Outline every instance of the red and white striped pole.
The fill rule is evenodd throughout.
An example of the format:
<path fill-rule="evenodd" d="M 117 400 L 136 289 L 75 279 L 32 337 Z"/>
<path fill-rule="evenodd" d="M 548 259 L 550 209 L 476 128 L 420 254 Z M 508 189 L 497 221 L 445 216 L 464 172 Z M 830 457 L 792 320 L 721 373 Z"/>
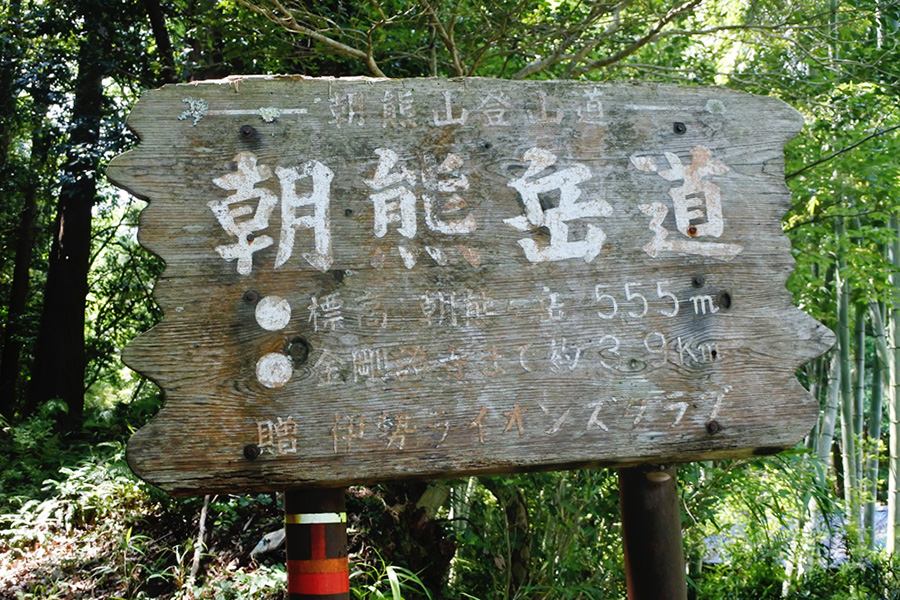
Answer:
<path fill-rule="evenodd" d="M 290 490 L 285 492 L 285 531 L 286 535 L 288 600 L 349 600 L 349 571 L 344 488 L 331 489 Z"/>

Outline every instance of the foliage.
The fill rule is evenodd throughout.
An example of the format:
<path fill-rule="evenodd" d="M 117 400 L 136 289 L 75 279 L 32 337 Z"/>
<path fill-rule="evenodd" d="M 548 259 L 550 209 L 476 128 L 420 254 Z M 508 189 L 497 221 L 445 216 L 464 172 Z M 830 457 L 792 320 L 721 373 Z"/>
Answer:
<path fill-rule="evenodd" d="M 839 514 L 839 509 L 829 495 L 818 486 L 815 471 L 810 469 L 810 455 L 804 451 L 793 451 L 778 456 L 746 460 L 695 464 L 679 470 L 686 521 L 684 525 L 686 556 L 690 569 L 690 583 L 699 598 L 781 598 L 783 583 L 791 578 L 787 570 L 802 534 L 810 499 L 828 515 Z"/>
<path fill-rule="evenodd" d="M 64 445 L 59 433 L 54 430 L 54 425 L 61 414 L 65 415 L 66 407 L 63 403 L 52 401 L 42 406 L 36 414 L 17 427 L 5 426 L 0 435 L 0 489 L 2 493 L 0 505 L 5 509 L 9 508 L 8 502 L 12 498 L 40 498 L 42 494 L 41 486 L 44 481 L 55 474 L 60 466 L 74 455 L 78 455 L 82 448 L 70 453 Z"/>
<path fill-rule="evenodd" d="M 734 600 L 753 598 L 757 600 L 776 600 L 782 597 L 782 584 L 786 575 L 781 560 L 781 545 L 783 541 L 776 543 L 769 543 L 762 547 L 735 543 L 729 545 L 729 559 L 728 563 L 711 567 L 701 577 L 694 581 L 698 597 L 711 599 Z"/>
<path fill-rule="evenodd" d="M 840 427 L 853 434 L 833 446 L 837 461 L 799 449 L 776 458 L 684 465 L 679 472 L 692 591 L 697 598 L 801 598 L 898 598 L 897 563 L 850 543 L 850 560 L 840 566 L 815 561 L 809 529 L 837 528 L 854 511 L 839 498 L 848 481 L 840 459 L 848 441 L 880 459 L 872 500 L 885 500 L 888 421 L 874 405 L 872 369 L 877 363 L 870 306 L 895 300 L 896 273 L 886 250 L 897 237 L 888 222 L 900 209 L 900 115 L 897 108 L 900 6 L 895 0 L 830 1 L 644 0 L 621 3 L 533 0 L 328 2 L 281 0 L 13 0 L 0 4 L 0 308 L 3 354 L 0 360 L 0 564 L 19 565 L 18 597 L 255 598 L 280 598 L 286 576 L 277 556 L 251 562 L 246 549 L 281 520 L 276 499 L 269 494 L 210 498 L 210 537 L 197 541 L 200 500 L 170 500 L 132 477 L 124 462 L 123 441 L 156 411 L 162 401 L 153 385 L 123 367 L 118 356 L 125 342 L 161 318 L 150 291 L 163 266 L 137 246 L 135 230 L 140 203 L 117 192 L 98 175 L 108 159 L 135 141 L 122 131 L 125 111 L 143 89 L 163 83 L 247 73 L 293 72 L 312 75 L 467 76 L 655 81 L 720 85 L 783 98 L 803 112 L 808 125 L 786 148 L 787 182 L 795 198 L 784 221 L 798 267 L 787 284 L 799 306 L 831 327 L 839 326 L 836 286 L 845 281 L 863 338 L 856 377 L 864 391 Z M 355 502 L 354 593 L 358 598 L 592 598 L 624 595 L 615 473 L 599 470 L 452 481 L 450 501 L 422 525 L 414 509 L 427 483 L 363 488 Z M 83 368 L 84 418 L 72 428 L 80 399 L 28 399 L 52 260 L 55 216 L 73 182 L 93 182 L 88 269 L 80 275 L 85 283 L 84 358 L 68 364 Z M 81 84 L 91 68 L 103 74 L 96 128 L 74 116 Z M 822 403 L 821 432 L 826 421 L 828 390 L 839 382 L 828 375 L 826 356 L 804 370 L 801 377 Z M 882 439 L 861 441 L 864 422 L 884 422 Z M 91 35 L 100 35 L 108 51 L 88 61 Z M 154 6 L 165 33 L 150 23 Z M 10 588 L 0 568 L 0 596 Z M 201 569 L 190 576 L 196 550 Z"/>
<path fill-rule="evenodd" d="M 90 290 L 87 302 L 87 356 L 89 367 L 86 374 L 85 384 L 89 397 L 103 394 L 93 386 L 119 390 L 130 388 L 128 376 L 122 372 L 117 353 L 133 337 L 134 332 L 150 329 L 161 317 L 161 312 L 151 296 L 152 287 L 162 270 L 161 262 L 145 252 L 139 251 L 135 243 L 137 217 L 140 209 L 134 200 L 123 204 L 120 199 L 113 200 L 111 195 L 95 205 L 92 269 L 90 275 Z"/>
<path fill-rule="evenodd" d="M 287 575 L 283 566 L 269 566 L 263 565 L 251 571 L 240 569 L 229 572 L 223 573 L 221 578 L 216 579 L 209 584 L 175 596 L 184 598 L 218 600 L 281 600 L 284 596 L 284 590 L 286 589 Z"/>
<path fill-rule="evenodd" d="M 700 0 L 665 2 L 648 1 L 622 4 L 555 2 L 542 0 L 502 1 L 481 3 L 422 0 L 416 3 L 376 2 L 333 6 L 281 0 L 238 1 L 297 36 L 308 54 L 318 61 L 324 56 L 343 62 L 343 74 L 366 74 L 397 77 L 424 76 L 480 76 L 514 78 L 607 76 L 607 67 L 667 71 L 690 71 L 710 74 L 713 65 L 688 52 L 690 32 L 703 29 L 695 10 Z M 740 23 L 751 28 L 758 23 Z"/>
<path fill-rule="evenodd" d="M 459 563 L 459 591 L 476 596 L 501 598 L 510 596 L 509 571 L 516 559 L 510 538 L 509 511 L 504 510 L 503 500 L 510 497 L 498 491 L 504 487 L 518 489 L 527 506 L 528 526 L 531 532 L 530 567 L 522 586 L 515 590 L 516 597 L 547 598 L 613 597 L 622 594 L 624 577 L 621 565 L 620 528 L 618 521 L 618 501 L 615 471 L 602 470 L 525 474 L 503 478 L 502 482 L 492 482 L 480 493 L 472 493 L 469 518 L 481 527 L 463 527 L 456 558 Z M 602 569 L 595 568 L 598 563 L 607 565 Z"/>
<path fill-rule="evenodd" d="M 846 563 L 836 568 L 817 568 L 805 574 L 797 586 L 782 597 L 786 600 L 800 600 L 810 598 L 825 600 L 895 600 L 900 597 L 900 566 L 895 559 L 890 559 L 879 555 L 863 562 L 853 563 Z"/>
<path fill-rule="evenodd" d="M 379 556 L 376 564 L 364 562 L 355 564 L 350 575 L 352 597 L 358 600 L 400 600 L 421 597 L 431 600 L 431 594 L 415 573 L 403 567 L 385 564 Z"/>
<path fill-rule="evenodd" d="M 10 475 L 21 467 L 44 482 L 39 491 L 28 487 L 4 488 L 0 498 L 0 562 L 11 570 L 0 569 L 0 597 L 8 576 L 19 576 L 19 595 L 26 598 L 65 597 L 86 588 L 109 598 L 259 598 L 281 598 L 286 578 L 283 566 L 256 565 L 250 570 L 246 549 L 255 543 L 254 531 L 246 532 L 248 518 L 271 524 L 270 510 L 280 514 L 270 497 L 221 497 L 211 504 L 212 540 L 206 548 L 207 562 L 218 545 L 226 550 L 228 562 L 216 565 L 202 585 L 190 584 L 191 556 L 196 545 L 193 520 L 199 511 L 196 499 L 176 501 L 136 479 L 127 466 L 122 442 L 81 443 L 75 448 L 63 451 L 60 443 L 47 443 L 64 435 L 49 429 L 36 436 L 37 419 L 7 430 L 11 459 L 0 472 L 3 482 L 16 480 Z M 25 572 L 13 569 L 27 568 L 29 558 L 40 551 L 42 563 Z M 41 469 L 50 463 L 52 458 L 58 467 Z"/>

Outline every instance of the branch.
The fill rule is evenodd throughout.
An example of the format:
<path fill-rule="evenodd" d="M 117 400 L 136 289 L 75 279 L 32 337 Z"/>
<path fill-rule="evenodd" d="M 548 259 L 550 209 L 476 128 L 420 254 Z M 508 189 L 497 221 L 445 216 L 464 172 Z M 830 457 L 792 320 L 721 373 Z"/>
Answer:
<path fill-rule="evenodd" d="M 527 0 L 520 0 L 514 8 L 504 13 L 499 27 L 492 26 L 490 19 L 485 17 L 485 21 L 486 29 L 492 32 L 490 36 L 484 42 L 472 55 L 472 59 L 468 71 L 467 75 L 471 76 L 478 70 L 485 59 L 489 57 L 488 51 L 496 46 L 497 42 L 507 37 L 510 27 L 510 22 L 517 23 L 521 21 L 520 15 L 524 10 L 526 6 Z M 507 55 L 501 72 L 505 72 L 506 66 L 511 58 Z M 513 47 L 515 48 L 516 44 L 514 40 Z"/>
<path fill-rule="evenodd" d="M 588 62 L 579 70 L 583 74 L 590 70 L 605 67 L 620 61 L 635 53 L 643 47 L 656 39 L 660 34 L 665 26 L 674 20 L 678 17 L 691 11 L 703 1 L 701 0 L 690 0 L 678 6 L 673 8 L 657 21 L 657 22 L 649 32 L 639 39 L 617 53 L 604 59 L 600 59 Z"/>
<path fill-rule="evenodd" d="M 153 295 L 154 285 L 147 282 L 141 274 L 139 257 L 135 253 L 135 247 L 131 245 L 124 245 L 120 246 L 129 254 L 128 262 L 133 276 L 138 282 L 138 288 L 141 292 L 141 295 L 144 300 L 144 309 L 154 317 L 159 318 L 160 308 Z"/>
<path fill-rule="evenodd" d="M 548 57 L 528 63 L 511 79 L 519 80 L 542 71 L 558 62 L 569 61 L 570 65 L 566 70 L 566 77 L 571 77 L 573 65 L 577 64 L 605 38 L 611 36 L 620 26 L 620 12 L 635 0 L 625 0 L 615 5 L 605 4 L 598 4 L 593 7 L 589 15 L 575 27 L 568 29 L 555 30 L 544 37 L 549 38 L 557 35 L 562 38 Z M 586 40 L 580 49 L 573 54 L 567 52 L 587 31 L 591 29 L 603 18 L 611 14 L 611 20 L 602 32 L 593 39 Z"/>
<path fill-rule="evenodd" d="M 570 40 L 564 40 L 553 54 L 541 60 L 531 62 L 523 68 L 512 77 L 513 80 L 520 80 L 539 72 L 558 62 L 570 57 L 563 54 L 566 48 L 571 44 Z"/>
<path fill-rule="evenodd" d="M 886 213 L 887 211 L 882 208 L 876 208 L 849 214 L 824 214 L 804 221 L 793 223 L 783 231 L 791 231 L 799 227 L 821 222 L 831 219 L 838 218 L 856 218 L 870 214 L 881 213 Z"/>
<path fill-rule="evenodd" d="M 202 552 L 205 547 L 206 525 L 208 510 L 210 502 L 210 495 L 205 495 L 203 504 L 200 515 L 198 532 L 196 545 L 194 549 L 193 558 L 188 580 L 190 589 L 192 588 L 200 569 L 200 564 Z"/>
<path fill-rule="evenodd" d="M 816 14 L 805 16 L 792 20 L 786 19 L 774 24 L 757 24 L 749 23 L 730 25 L 719 25 L 697 30 L 682 30 L 674 29 L 666 31 L 661 35 L 677 35 L 688 36 L 707 35 L 727 31 L 753 31 L 760 32 L 777 31 L 789 29 L 793 32 L 809 30 L 817 30 L 828 29 L 836 25 L 846 25 L 857 21 L 863 18 L 859 16 L 833 23 L 824 22 L 820 24 L 813 23 L 820 19 L 828 19 L 830 12 L 822 12 Z"/>
<path fill-rule="evenodd" d="M 371 72 L 378 77 L 386 77 L 377 64 L 371 53 L 371 47 L 368 51 L 363 51 L 324 35 L 298 22 L 290 11 L 277 0 L 270 0 L 275 7 L 284 16 L 280 17 L 270 10 L 257 5 L 248 0 L 237 0 L 239 4 L 263 16 L 273 22 L 292 32 L 304 35 L 329 47 L 346 56 L 360 60 L 365 63 Z"/>
<path fill-rule="evenodd" d="M 896 125 L 885 129 L 877 131 L 869 135 L 855 143 L 838 150 L 827 156 L 805 166 L 804 167 L 785 176 L 785 180 L 789 180 L 821 164 L 829 161 L 844 153 L 851 151 L 864 143 L 872 139 L 891 132 L 900 129 L 900 125 Z"/>
<path fill-rule="evenodd" d="M 118 232 L 126 220 L 129 216 L 128 210 L 125 210 L 116 224 L 93 233 L 92 236 L 92 245 L 100 234 L 108 234 L 92 253 L 89 259 L 89 269 L 92 269 L 95 262 L 111 243 L 115 239 Z"/>
<path fill-rule="evenodd" d="M 436 12 L 428 0 L 420 0 L 421 4 L 427 13 L 435 30 L 444 43 L 448 51 L 450 52 L 454 70 L 458 76 L 462 77 L 466 75 L 465 69 L 460 58 L 456 44 L 453 35 L 452 28 L 455 24 L 455 18 L 451 23 L 451 28 L 449 32 L 441 22 Z"/>

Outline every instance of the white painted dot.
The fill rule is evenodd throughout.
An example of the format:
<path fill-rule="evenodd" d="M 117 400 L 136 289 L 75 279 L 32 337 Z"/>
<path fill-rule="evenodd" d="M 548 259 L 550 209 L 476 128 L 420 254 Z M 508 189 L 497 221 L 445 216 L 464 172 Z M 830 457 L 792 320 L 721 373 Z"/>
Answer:
<path fill-rule="evenodd" d="M 278 296 L 266 296 L 258 302 L 255 311 L 255 316 L 258 324 L 264 329 L 271 331 L 275 331 L 283 329 L 289 323 L 291 316 L 291 306 L 286 300 Z"/>
<path fill-rule="evenodd" d="M 277 353 L 269 353 L 260 358 L 257 362 L 256 367 L 256 375 L 259 382 L 267 388 L 278 388 L 282 387 L 290 380 L 293 370 L 293 366 L 291 360 L 288 356 Z"/>

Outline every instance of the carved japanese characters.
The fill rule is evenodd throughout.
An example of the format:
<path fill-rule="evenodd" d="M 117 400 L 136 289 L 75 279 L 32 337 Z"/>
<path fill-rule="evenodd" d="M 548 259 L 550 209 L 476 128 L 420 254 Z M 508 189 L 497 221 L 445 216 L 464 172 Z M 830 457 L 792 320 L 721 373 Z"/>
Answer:
<path fill-rule="evenodd" d="M 779 220 L 790 202 L 783 180 L 782 146 L 802 125 L 797 113 L 778 101 L 718 89 L 477 80 L 348 80 L 252 77 L 163 88 L 146 94 L 128 120 L 141 144 L 112 163 L 109 177 L 150 202 L 141 219 L 141 242 L 168 263 L 155 293 L 166 314 L 163 323 L 128 346 L 127 362 L 162 385 L 167 402 L 158 416 L 130 440 L 128 457 L 138 474 L 175 493 L 253 490 L 542 468 L 722 457 L 772 451 L 793 444 L 809 427 L 817 408 L 794 378 L 794 368 L 827 349 L 832 334 L 794 308 L 783 284 L 793 265 Z"/>

